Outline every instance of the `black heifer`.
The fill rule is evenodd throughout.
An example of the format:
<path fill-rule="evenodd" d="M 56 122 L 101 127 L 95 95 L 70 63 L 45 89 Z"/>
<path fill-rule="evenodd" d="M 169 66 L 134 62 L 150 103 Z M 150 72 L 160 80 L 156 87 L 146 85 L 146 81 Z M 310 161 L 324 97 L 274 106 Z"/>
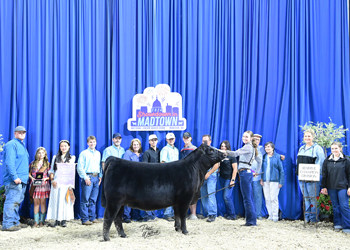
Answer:
<path fill-rule="evenodd" d="M 216 163 L 224 159 L 225 155 L 221 152 L 212 147 L 203 144 L 182 160 L 168 163 L 150 163 L 134 162 L 121 159 L 114 157 L 109 157 L 106 162 L 106 167 L 104 177 L 104 192 L 106 200 L 106 207 L 104 215 L 103 232 L 104 241 L 109 241 L 109 232 L 113 220 L 120 237 L 126 237 L 122 224 L 123 206 L 127 205 L 130 207 L 145 210 L 154 210 L 174 206 L 175 220 L 175 227 L 176 231 L 182 230 L 182 233 L 187 234 L 186 225 L 186 215 L 190 204 L 195 193 L 199 190 L 203 183 L 206 172 Z"/>

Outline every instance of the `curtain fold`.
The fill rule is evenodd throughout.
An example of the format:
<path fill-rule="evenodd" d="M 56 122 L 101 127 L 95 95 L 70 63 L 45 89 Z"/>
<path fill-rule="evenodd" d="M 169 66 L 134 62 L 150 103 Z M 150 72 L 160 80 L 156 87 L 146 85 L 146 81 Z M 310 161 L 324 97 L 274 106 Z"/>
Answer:
<path fill-rule="evenodd" d="M 146 88 L 162 83 L 169 84 L 172 91 L 181 93 L 183 100 L 183 115 L 187 120 L 187 131 L 191 132 L 195 145 L 199 146 L 203 134 L 212 134 L 214 147 L 218 147 L 221 141 L 229 140 L 234 150 L 242 146 L 241 138 L 244 131 L 249 130 L 263 135 L 262 142 L 273 141 L 276 145 L 277 152 L 287 156 L 283 163 L 286 175 L 285 185 L 280 192 L 280 208 L 285 218 L 296 219 L 302 215 L 301 196 L 295 174 L 296 155 L 302 139 L 302 132 L 298 125 L 311 121 L 328 122 L 330 116 L 335 124 L 349 126 L 349 41 L 347 0 L 312 0 L 308 1 L 294 0 L 269 1 L 189 0 L 148 1 L 144 0 L 110 1 L 18 1 L 6 0 L 0 2 L 0 132 L 6 141 L 10 140 L 17 125 L 24 125 L 28 131 L 25 141 L 32 161 L 37 147 L 43 146 L 47 149 L 50 160 L 57 152 L 60 139 L 68 139 L 71 143 L 71 153 L 78 157 L 80 152 L 87 148 L 86 139 L 89 135 L 97 136 L 97 149 L 101 152 L 111 144 L 111 137 L 114 132 L 120 132 L 123 136 L 122 146 L 128 148 L 132 138 L 136 137 L 142 140 L 142 148 L 147 149 L 149 132 L 131 132 L 127 130 L 126 120 L 131 117 L 132 97 Z M 245 213 L 238 184 L 234 190 L 234 201 L 237 213 Z M 222 216 L 225 212 L 221 193 L 217 193 L 218 214 Z M 176 145 L 180 150 L 183 146 L 182 137 L 183 132 L 175 131 Z M 31 214 L 27 198 L 20 211 L 24 215 Z M 160 139 L 159 147 L 164 147 L 166 132 L 155 132 Z M 80 197 L 80 181 L 76 175 L 76 192 L 78 202 Z M 98 217 L 102 217 L 104 211 L 98 199 Z M 75 204 L 75 216 L 79 219 L 80 203 Z M 345 144 L 350 142 L 347 136 Z"/>

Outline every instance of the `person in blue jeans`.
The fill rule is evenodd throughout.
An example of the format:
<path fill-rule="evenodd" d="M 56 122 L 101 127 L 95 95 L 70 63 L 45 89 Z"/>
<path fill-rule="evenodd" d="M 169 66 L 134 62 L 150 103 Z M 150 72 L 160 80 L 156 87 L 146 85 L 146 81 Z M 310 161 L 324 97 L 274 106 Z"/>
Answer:
<path fill-rule="evenodd" d="M 323 150 L 317 143 L 313 142 L 315 135 L 314 131 L 312 129 L 304 130 L 304 136 L 303 141 L 306 145 L 301 146 L 298 152 L 297 159 L 297 163 L 296 174 L 299 175 L 299 164 L 318 164 L 320 167 L 320 175 L 322 172 L 322 167 L 325 157 Z M 304 197 L 313 197 L 319 193 L 320 187 L 320 181 L 314 182 L 308 182 L 299 180 L 299 184 L 301 192 L 302 192 Z M 316 198 L 304 198 L 305 206 L 305 221 L 308 223 L 316 223 L 316 219 L 318 216 L 318 214 L 316 218 Z"/>
<path fill-rule="evenodd" d="M 87 141 L 88 148 L 80 153 L 77 167 L 77 171 L 81 179 L 81 197 L 80 212 L 81 220 L 83 225 L 90 225 L 93 223 L 100 223 L 96 218 L 96 203 L 99 192 L 99 187 L 101 183 L 102 177 L 101 155 L 99 151 L 96 150 L 96 137 L 92 136 L 88 136 Z"/>
<path fill-rule="evenodd" d="M 215 164 L 212 168 L 209 169 L 205 176 L 205 180 L 201 188 L 201 197 L 203 197 L 201 200 L 203 208 L 203 214 L 204 216 L 208 216 L 207 222 L 214 222 L 216 218 L 217 214 L 217 203 L 215 194 L 212 194 L 208 196 L 207 195 L 211 193 L 216 191 L 217 181 L 217 174 L 219 166 L 219 164 Z M 203 135 L 202 140 L 202 144 L 206 143 L 207 145 L 211 145 L 212 140 L 210 135 Z"/>
<path fill-rule="evenodd" d="M 226 214 L 225 218 L 229 220 L 236 220 L 236 216 L 235 209 L 233 201 L 233 190 L 237 173 L 237 161 L 235 157 L 233 157 L 229 156 L 221 161 L 219 164 L 220 175 L 219 179 L 221 187 L 222 188 L 226 187 L 230 185 L 230 187 L 223 190 L 223 197 L 225 204 L 226 210 Z M 230 143 L 226 140 L 224 140 L 220 145 L 220 149 L 223 150 L 231 150 L 231 148 Z"/>
<path fill-rule="evenodd" d="M 263 190 L 261 183 L 260 185 L 261 175 L 257 175 L 257 176 L 253 178 L 252 186 L 253 192 L 253 196 L 255 208 L 256 215 L 258 220 L 262 219 L 262 215 L 261 210 L 262 210 Z M 264 151 L 263 147 L 259 145 L 261 140 L 262 136 L 258 134 L 254 134 L 254 138 L 258 146 L 258 156 L 261 160 L 265 152 Z M 253 161 L 252 165 L 252 169 L 253 171 L 259 173 L 257 174 L 261 174 L 261 169 L 260 172 L 257 172 L 258 165 L 257 161 Z"/>
<path fill-rule="evenodd" d="M 20 205 L 24 199 L 26 189 L 26 185 L 29 177 L 29 155 L 24 143 L 24 140 L 26 136 L 26 129 L 22 126 L 17 126 L 14 133 L 15 138 L 6 143 L 4 147 L 4 152 L 3 159 L 4 157 L 3 179 L 5 190 L 6 199 L 4 204 L 3 213 L 2 231 L 17 231 L 28 226 L 20 223 L 19 209 Z"/>
<path fill-rule="evenodd" d="M 123 159 L 131 161 L 140 162 L 144 161 L 143 160 L 142 148 L 141 143 L 139 139 L 136 138 L 131 141 L 129 149 L 124 153 Z M 127 223 L 131 222 L 131 219 L 138 221 L 144 220 L 141 216 L 141 211 L 138 209 L 132 209 L 124 204 L 124 210 L 123 219 L 125 223 Z"/>
<path fill-rule="evenodd" d="M 246 222 L 243 226 L 256 226 L 256 220 L 257 220 L 254 203 L 252 199 L 253 193 L 252 187 L 253 175 L 251 167 L 254 160 L 256 160 L 258 164 L 258 168 L 255 174 L 255 177 L 260 170 L 261 166 L 261 160 L 258 156 L 257 144 L 253 136 L 253 131 L 247 131 L 243 133 L 242 140 L 245 146 L 235 151 L 231 151 L 227 150 L 226 153 L 231 156 L 236 157 L 240 156 L 238 170 L 240 178 L 240 183 L 241 191 L 243 198 L 244 207 L 246 216 Z"/>
<path fill-rule="evenodd" d="M 334 227 L 335 231 L 341 231 L 346 234 L 350 234 L 350 211 L 349 207 L 350 185 L 350 159 L 345 156 L 342 152 L 342 144 L 339 142 L 334 142 L 331 146 L 332 154 L 324 161 L 322 171 L 322 183 L 321 181 L 322 192 L 325 194 L 329 194 L 333 205 L 333 217 Z"/>

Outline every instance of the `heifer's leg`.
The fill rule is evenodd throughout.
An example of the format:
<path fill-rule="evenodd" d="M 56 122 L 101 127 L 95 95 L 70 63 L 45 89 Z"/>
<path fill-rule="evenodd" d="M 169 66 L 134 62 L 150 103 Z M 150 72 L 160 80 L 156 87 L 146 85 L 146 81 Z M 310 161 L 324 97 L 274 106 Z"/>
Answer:
<path fill-rule="evenodd" d="M 187 233 L 188 235 L 188 232 L 186 226 L 186 217 L 188 209 L 189 209 L 190 201 L 189 202 L 181 203 L 180 204 L 178 207 L 179 209 L 179 214 L 181 222 L 181 227 L 182 233 L 186 235 Z"/>
<path fill-rule="evenodd" d="M 175 217 L 175 221 L 174 226 L 176 231 L 180 231 L 181 229 L 181 225 L 180 221 L 179 210 L 178 206 L 173 206 L 174 210 Z"/>
<path fill-rule="evenodd" d="M 114 205 L 112 205 L 107 203 L 107 205 L 104 213 L 103 232 L 103 236 L 105 241 L 109 241 L 110 240 L 109 236 L 110 230 L 111 225 L 115 218 L 121 207 L 121 205 L 112 204 Z"/>
<path fill-rule="evenodd" d="M 123 229 L 122 222 L 122 217 L 124 212 L 124 208 L 122 205 L 121 208 L 120 208 L 118 213 L 114 220 L 114 223 L 118 233 L 122 238 L 126 238 L 127 236 L 124 231 Z"/>

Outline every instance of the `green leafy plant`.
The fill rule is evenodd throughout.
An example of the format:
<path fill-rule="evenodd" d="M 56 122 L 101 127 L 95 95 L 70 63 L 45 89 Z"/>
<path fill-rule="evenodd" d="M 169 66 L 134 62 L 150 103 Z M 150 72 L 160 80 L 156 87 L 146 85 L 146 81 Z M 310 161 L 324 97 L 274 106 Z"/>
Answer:
<path fill-rule="evenodd" d="M 327 215 L 333 215 L 333 208 L 331 200 L 329 195 L 326 195 L 321 192 L 319 196 L 316 197 L 317 201 L 317 206 L 322 214 Z"/>
<path fill-rule="evenodd" d="M 347 128 L 345 129 L 343 125 L 336 127 L 336 124 L 333 123 L 330 117 L 329 116 L 330 121 L 329 123 L 319 122 L 315 123 L 311 121 L 302 126 L 302 125 L 298 126 L 304 131 L 308 129 L 312 129 L 315 133 L 314 141 L 323 148 L 325 155 L 326 157 L 327 155 L 327 148 L 330 148 L 332 143 L 335 141 L 338 141 L 344 137 L 345 137 L 345 132 L 349 130 Z M 303 143 L 305 143 L 304 140 Z"/>

